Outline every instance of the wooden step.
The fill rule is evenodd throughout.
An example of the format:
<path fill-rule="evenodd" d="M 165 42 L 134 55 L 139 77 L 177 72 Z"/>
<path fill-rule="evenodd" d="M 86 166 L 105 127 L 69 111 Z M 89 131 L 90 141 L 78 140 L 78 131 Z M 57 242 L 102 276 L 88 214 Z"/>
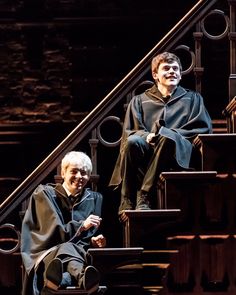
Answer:
<path fill-rule="evenodd" d="M 143 287 L 142 285 L 137 283 L 129 284 L 120 284 L 119 282 L 119 284 L 111 286 L 108 287 L 107 295 L 143 295 Z"/>
<path fill-rule="evenodd" d="M 212 234 L 210 232 L 207 234 L 189 235 L 179 235 L 168 237 L 168 241 L 169 247 L 173 247 L 179 249 L 179 254 L 171 262 L 165 286 L 170 293 L 173 289 L 177 290 L 182 294 L 191 294 L 197 290 L 195 294 L 228 294 L 228 285 L 234 282 L 233 277 L 231 282 L 228 281 L 230 271 L 235 271 L 233 265 L 235 248 L 235 244 L 233 243 L 232 236 L 228 235 Z M 234 290 L 231 294 L 235 294 Z"/>
<path fill-rule="evenodd" d="M 164 209 L 160 210 L 123 210 L 127 217 L 127 220 L 123 224 L 123 239 L 124 247 L 143 247 L 146 249 L 163 249 L 163 241 L 162 236 L 167 229 L 173 225 L 180 213 L 180 209 Z M 153 240 L 153 235 L 155 235 L 155 240 Z"/>
<path fill-rule="evenodd" d="M 162 172 L 159 183 L 159 193 L 164 209 L 172 209 L 178 207 L 181 211 L 180 217 L 175 226 L 175 231 L 183 234 L 190 233 L 194 234 L 207 232 L 216 233 L 229 233 L 236 230 L 235 217 L 235 199 L 236 183 L 233 175 L 223 174 L 219 174 L 215 171 L 198 171 L 194 172 Z"/>
<path fill-rule="evenodd" d="M 145 286 L 143 287 L 145 294 L 155 295 L 156 294 L 160 294 L 163 290 L 164 289 L 163 286 Z"/>
<path fill-rule="evenodd" d="M 153 262 L 165 263 L 169 263 L 171 258 L 176 255 L 178 255 L 178 250 L 172 249 L 151 249 L 149 250 L 144 250 L 142 256 L 142 262 L 148 263 Z"/>
<path fill-rule="evenodd" d="M 159 190 L 159 194 L 160 202 L 164 209 L 173 209 L 177 207 L 181 210 L 181 203 L 176 202 L 172 202 L 172 196 L 179 193 L 180 194 L 186 190 L 190 193 L 193 188 L 201 193 L 204 185 L 205 188 L 205 185 L 216 180 L 217 172 L 215 171 L 180 171 L 176 172 L 172 171 L 173 172 L 162 172 L 160 176 L 158 184 Z M 173 197 L 175 201 L 175 199 L 177 198 Z"/>
<path fill-rule="evenodd" d="M 143 248 L 141 247 L 128 247 L 126 248 L 92 248 L 88 249 L 88 253 L 90 254 L 92 261 L 92 265 L 93 265 L 102 273 L 107 273 L 122 266 L 133 263 L 141 263 Z"/>
<path fill-rule="evenodd" d="M 154 262 L 152 263 L 147 263 L 133 264 L 129 264 L 121 266 L 116 269 L 121 270 L 135 270 L 135 269 L 137 270 L 145 268 L 149 268 L 164 269 L 168 268 L 170 264 L 168 263 L 158 263 Z"/>
<path fill-rule="evenodd" d="M 105 286 L 99 286 L 97 291 L 94 292 L 94 290 L 87 290 L 79 289 L 75 287 L 71 287 L 66 289 L 56 290 L 57 291 L 50 290 L 50 293 L 53 295 L 91 295 L 89 294 L 97 295 L 101 295 L 105 293 L 107 289 L 107 287 Z"/>
<path fill-rule="evenodd" d="M 235 154 L 236 146 L 236 134 L 223 133 L 221 134 L 201 134 L 196 138 L 195 143 L 200 149 L 202 156 L 202 171 L 211 171 L 215 170 L 218 174 L 223 173 L 236 173 L 236 152 Z"/>
<path fill-rule="evenodd" d="M 108 289 L 107 292 L 112 295 L 115 294 L 150 294 L 151 289 L 159 290 L 163 290 L 163 278 L 165 278 L 170 264 L 169 262 L 172 256 L 178 254 L 179 251 L 163 249 L 164 250 L 156 249 L 146 250 L 142 247 L 126 247 L 122 248 L 92 248 L 88 250 L 92 258 L 92 263 L 101 273 L 101 284 L 106 285 Z M 153 218 L 153 211 L 152 214 L 145 212 L 144 216 L 150 218 L 150 214 Z M 138 213 L 141 219 L 142 214 Z M 166 211 L 164 216 L 168 216 Z"/>

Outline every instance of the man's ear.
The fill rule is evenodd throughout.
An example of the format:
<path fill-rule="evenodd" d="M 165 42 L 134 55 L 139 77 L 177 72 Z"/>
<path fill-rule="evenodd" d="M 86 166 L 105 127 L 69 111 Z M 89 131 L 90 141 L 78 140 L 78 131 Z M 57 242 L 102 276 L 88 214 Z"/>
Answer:
<path fill-rule="evenodd" d="M 156 71 L 152 71 L 152 76 L 154 80 L 157 80 L 157 72 Z"/>

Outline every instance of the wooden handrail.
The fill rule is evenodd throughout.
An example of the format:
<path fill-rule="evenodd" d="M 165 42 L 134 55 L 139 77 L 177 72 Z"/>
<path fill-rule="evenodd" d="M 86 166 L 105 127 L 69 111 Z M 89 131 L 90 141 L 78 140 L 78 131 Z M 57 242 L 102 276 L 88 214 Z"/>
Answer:
<path fill-rule="evenodd" d="M 226 117 L 227 117 L 231 116 L 232 112 L 235 112 L 236 108 L 236 95 L 229 103 L 226 107 L 222 112 L 222 114 Z"/>
<path fill-rule="evenodd" d="M 26 199 L 36 186 L 42 182 L 49 173 L 59 165 L 61 159 L 67 151 L 74 149 L 83 138 L 96 127 L 121 99 L 125 97 L 138 83 L 150 69 L 150 63 L 153 56 L 159 52 L 165 51 L 169 51 L 174 48 L 174 46 L 184 35 L 194 25 L 208 13 L 210 9 L 218 0 L 200 0 L 148 53 L 112 90 L 74 129 L 42 162 L 0 205 L 0 223 L 21 203 Z"/>

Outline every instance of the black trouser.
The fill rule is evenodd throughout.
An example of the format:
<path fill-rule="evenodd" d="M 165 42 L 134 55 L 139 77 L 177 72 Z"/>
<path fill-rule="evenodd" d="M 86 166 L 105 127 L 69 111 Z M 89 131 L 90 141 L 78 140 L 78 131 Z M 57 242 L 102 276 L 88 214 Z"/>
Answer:
<path fill-rule="evenodd" d="M 127 138 L 124 154 L 123 171 L 123 177 L 121 189 L 121 203 L 119 209 L 119 211 L 126 209 L 134 209 L 136 204 L 137 191 L 141 190 L 150 193 L 157 184 L 158 179 L 161 172 L 170 170 L 171 168 L 175 169 L 178 165 L 175 158 L 175 144 L 173 140 L 159 135 L 154 145 L 152 146 L 145 141 L 142 137 L 136 135 L 132 135 Z"/>

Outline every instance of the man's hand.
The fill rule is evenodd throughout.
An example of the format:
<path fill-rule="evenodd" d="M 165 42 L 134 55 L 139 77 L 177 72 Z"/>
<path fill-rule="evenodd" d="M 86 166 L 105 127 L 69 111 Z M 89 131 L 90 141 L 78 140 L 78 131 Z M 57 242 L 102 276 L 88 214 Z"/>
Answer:
<path fill-rule="evenodd" d="M 91 240 L 92 246 L 96 248 L 101 248 L 106 246 L 106 238 L 101 234 L 95 237 L 92 237 Z"/>
<path fill-rule="evenodd" d="M 157 135 L 154 133 L 149 133 L 146 138 L 146 142 L 152 145 L 154 145 L 153 138 Z"/>
<path fill-rule="evenodd" d="M 99 227 L 101 222 L 102 218 L 99 217 L 99 216 L 91 214 L 84 222 L 83 225 L 83 229 L 86 230 L 87 230 L 93 226 L 98 227 Z"/>

